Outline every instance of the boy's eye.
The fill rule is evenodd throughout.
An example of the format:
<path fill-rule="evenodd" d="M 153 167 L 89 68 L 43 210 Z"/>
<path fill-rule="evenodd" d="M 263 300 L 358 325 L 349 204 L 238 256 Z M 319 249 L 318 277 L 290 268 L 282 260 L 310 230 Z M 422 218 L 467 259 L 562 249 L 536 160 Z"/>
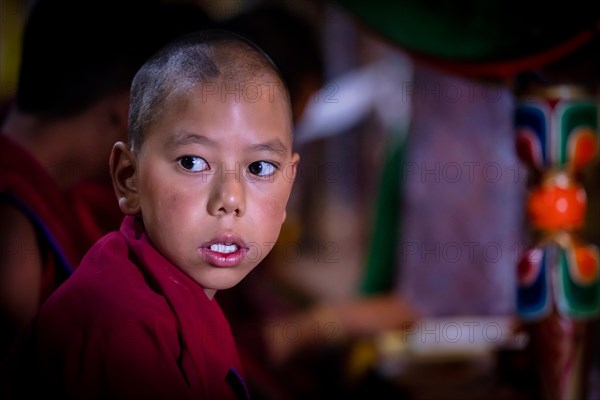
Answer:
<path fill-rule="evenodd" d="M 248 167 L 248 170 L 251 174 L 259 176 L 268 176 L 274 173 L 276 168 L 272 163 L 265 161 L 259 161 L 251 163 Z"/>
<path fill-rule="evenodd" d="M 185 169 L 189 171 L 195 172 L 199 172 L 204 171 L 209 169 L 209 164 L 203 158 L 196 156 L 184 156 L 179 159 L 179 164 Z"/>

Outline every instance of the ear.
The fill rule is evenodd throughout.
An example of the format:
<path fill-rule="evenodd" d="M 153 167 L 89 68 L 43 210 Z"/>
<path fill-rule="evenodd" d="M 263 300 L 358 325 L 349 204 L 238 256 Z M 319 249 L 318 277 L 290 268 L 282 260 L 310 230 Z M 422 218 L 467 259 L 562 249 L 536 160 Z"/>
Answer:
<path fill-rule="evenodd" d="M 137 215 L 140 211 L 139 197 L 137 187 L 137 162 L 135 154 L 127 147 L 125 143 L 119 141 L 113 145 L 109 163 L 110 172 L 115 192 L 118 199 L 118 203 L 121 210 L 124 214 L 131 215 Z"/>
<path fill-rule="evenodd" d="M 291 180 L 292 184 L 295 180 L 297 174 L 297 170 L 300 159 L 300 155 L 297 153 L 293 153 L 292 156 L 290 164 L 290 173 L 286 174 L 286 178 Z"/>
<path fill-rule="evenodd" d="M 284 180 L 285 179 L 291 182 L 290 188 L 293 187 L 295 180 L 297 174 L 298 164 L 300 160 L 300 157 L 298 153 L 293 153 L 290 164 L 286 169 L 284 176 Z M 287 217 L 287 211 L 285 208 L 283 214 L 282 224 L 284 223 Z"/>

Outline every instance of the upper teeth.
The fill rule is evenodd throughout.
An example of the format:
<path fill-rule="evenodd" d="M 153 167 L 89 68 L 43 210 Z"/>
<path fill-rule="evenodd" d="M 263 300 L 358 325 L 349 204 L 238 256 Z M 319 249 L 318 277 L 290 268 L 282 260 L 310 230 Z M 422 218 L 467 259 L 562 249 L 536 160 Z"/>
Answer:
<path fill-rule="evenodd" d="M 210 245 L 210 249 L 213 251 L 221 253 L 230 253 L 234 252 L 238 250 L 238 246 L 235 244 L 225 244 L 218 243 Z"/>

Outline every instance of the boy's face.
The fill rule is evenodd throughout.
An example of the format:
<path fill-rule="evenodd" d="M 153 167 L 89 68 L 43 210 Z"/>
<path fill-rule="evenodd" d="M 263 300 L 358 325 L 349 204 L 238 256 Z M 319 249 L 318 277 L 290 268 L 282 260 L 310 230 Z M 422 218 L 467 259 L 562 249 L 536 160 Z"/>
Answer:
<path fill-rule="evenodd" d="M 229 288 L 237 284 L 265 257 L 276 241 L 286 216 L 285 209 L 295 176 L 299 156 L 292 153 L 291 124 L 287 101 L 273 83 L 254 86 L 245 90 L 243 84 L 214 83 L 198 87 L 190 94 L 171 101 L 164 113 L 151 127 L 137 156 L 136 176 L 140 210 L 149 238 L 163 255 L 204 287 L 207 294 L 211 299 L 216 290 Z"/>

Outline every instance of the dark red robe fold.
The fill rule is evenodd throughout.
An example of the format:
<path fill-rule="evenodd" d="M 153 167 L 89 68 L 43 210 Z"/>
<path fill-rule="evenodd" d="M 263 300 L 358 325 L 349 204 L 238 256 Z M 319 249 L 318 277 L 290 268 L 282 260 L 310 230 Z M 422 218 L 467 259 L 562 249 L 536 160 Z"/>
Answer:
<path fill-rule="evenodd" d="M 26 149 L 6 136 L 0 133 L 0 201 L 15 207 L 25 214 L 32 223 L 39 237 L 44 265 L 44 273 L 45 279 L 42 283 L 41 301 L 44 301 L 47 297 L 64 278 L 70 274 L 73 269 L 79 262 L 91 244 L 88 238 L 83 235 L 82 227 L 74 214 L 70 196 L 61 190 L 53 179 L 44 168 Z M 56 277 L 61 273 L 63 278 Z"/>
<path fill-rule="evenodd" d="M 45 303 L 26 343 L 16 355 L 25 370 L 13 382 L 32 381 L 46 397 L 86 399 L 106 398 L 113 399 L 225 399 L 246 398 L 247 392 L 241 374 L 241 365 L 229 325 L 216 301 L 209 299 L 200 285 L 164 258 L 149 242 L 142 224 L 138 219 L 129 216 L 124 219 L 119 232 L 110 233 L 96 243 L 73 274 Z"/>
<path fill-rule="evenodd" d="M 101 182 L 83 181 L 68 190 L 62 190 L 41 164 L 27 150 L 6 135 L 0 134 L 0 202 L 16 207 L 31 221 L 37 233 L 42 257 L 44 279 L 41 286 L 40 301 L 44 301 L 66 277 L 70 275 L 90 247 L 101 237 L 110 231 L 118 229 L 122 215 L 118 206 L 112 185 Z"/>

